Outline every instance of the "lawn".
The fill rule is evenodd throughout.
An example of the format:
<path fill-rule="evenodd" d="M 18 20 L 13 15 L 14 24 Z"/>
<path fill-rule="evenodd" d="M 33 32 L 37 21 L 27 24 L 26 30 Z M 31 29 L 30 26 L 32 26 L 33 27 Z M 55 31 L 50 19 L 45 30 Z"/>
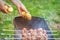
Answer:
<path fill-rule="evenodd" d="M 57 24 L 60 24 L 60 18 L 59 17 L 60 17 L 60 0 L 21 0 L 24 5 L 26 6 L 27 9 L 31 13 L 32 16 L 41 17 L 41 18 L 44 18 L 49 26 L 49 25 L 50 29 L 52 31 L 52 30 L 56 30 L 57 32 L 55 32 L 56 34 L 58 34 L 58 35 L 54 35 L 55 38 L 60 38 L 60 31 L 59 31 L 60 29 L 59 29 L 60 28 L 60 25 L 59 25 L 59 28 L 57 26 L 55 26 L 55 24 L 57 25 Z M 6 35 L 6 34 L 13 34 L 14 32 L 12 31 L 11 33 L 10 31 L 5 31 L 5 30 L 14 30 L 13 20 L 15 17 L 19 16 L 19 14 L 15 5 L 8 0 L 3 0 L 5 1 L 8 3 L 13 7 L 14 11 L 11 13 L 10 14 L 5 14 L 4 13 L 0 11 L 0 38 L 12 38 L 13 36 L 12 35 Z M 54 34 L 54 32 L 51 33 Z M 3 34 L 3 33 L 5 33 Z M 56 28 L 57 27 L 57 28 Z M 5 34 L 5 35 L 4 34 Z M 3 35 L 4 35 L 4 36 Z"/>

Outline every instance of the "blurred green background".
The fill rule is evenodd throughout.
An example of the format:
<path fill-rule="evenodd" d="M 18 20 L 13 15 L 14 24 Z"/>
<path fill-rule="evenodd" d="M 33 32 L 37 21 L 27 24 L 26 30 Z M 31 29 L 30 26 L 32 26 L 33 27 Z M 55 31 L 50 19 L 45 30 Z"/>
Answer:
<path fill-rule="evenodd" d="M 54 38 L 60 38 L 60 31 L 59 30 L 60 30 L 60 0 L 21 0 L 23 4 L 25 5 L 28 11 L 31 13 L 32 16 L 41 17 L 41 18 L 44 18 L 46 21 L 50 29 L 52 31 L 52 30 L 56 30 L 57 32 L 52 32 L 52 34 L 58 34 L 58 35 L 54 35 Z M 19 14 L 16 7 L 13 3 L 12 4 L 10 0 L 3 0 L 10 4 L 13 7 L 14 11 L 12 13 L 9 14 L 5 14 L 4 13 L 0 11 L 0 38 L 12 38 L 13 36 L 12 35 L 6 35 L 6 34 L 13 34 L 14 32 L 13 31 L 4 31 L 4 30 L 14 30 L 13 20 L 15 17 L 19 16 Z M 3 34 L 3 33 L 5 33 Z M 5 34 L 5 35 L 4 34 Z"/>

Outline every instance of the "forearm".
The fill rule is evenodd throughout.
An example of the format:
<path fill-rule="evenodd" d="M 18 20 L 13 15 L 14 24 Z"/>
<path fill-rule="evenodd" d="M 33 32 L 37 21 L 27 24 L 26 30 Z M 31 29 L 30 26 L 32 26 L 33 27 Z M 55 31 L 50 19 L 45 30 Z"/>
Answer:
<path fill-rule="evenodd" d="M 0 1 L 1 1 L 2 0 L 0 0 Z"/>
<path fill-rule="evenodd" d="M 27 11 L 27 9 L 26 8 L 20 0 L 10 0 L 18 7 L 22 7 L 23 9 L 23 10 Z"/>
<path fill-rule="evenodd" d="M 1 6 L 3 1 L 1 0 L 0 1 L 0 8 Z"/>
<path fill-rule="evenodd" d="M 14 3 L 14 6 L 15 4 L 18 8 L 20 6 L 19 2 L 16 0 L 12 0 L 10 1 Z"/>

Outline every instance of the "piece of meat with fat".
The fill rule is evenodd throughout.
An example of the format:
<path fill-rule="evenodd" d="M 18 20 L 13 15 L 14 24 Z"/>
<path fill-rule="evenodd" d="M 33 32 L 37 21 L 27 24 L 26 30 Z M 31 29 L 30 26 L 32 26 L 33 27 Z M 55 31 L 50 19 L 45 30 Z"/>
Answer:
<path fill-rule="evenodd" d="M 47 36 L 46 30 L 41 29 L 43 28 L 36 29 L 38 30 L 34 29 L 35 30 L 31 29 L 27 30 L 25 27 L 22 31 L 23 31 L 22 38 L 23 36 L 23 40 L 47 40 L 48 37 Z"/>

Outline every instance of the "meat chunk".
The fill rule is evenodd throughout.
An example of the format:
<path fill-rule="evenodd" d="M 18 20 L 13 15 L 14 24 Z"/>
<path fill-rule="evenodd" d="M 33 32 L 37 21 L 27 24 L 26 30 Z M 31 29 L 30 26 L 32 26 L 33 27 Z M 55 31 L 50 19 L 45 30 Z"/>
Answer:
<path fill-rule="evenodd" d="M 23 28 L 22 33 L 22 39 L 25 40 L 47 40 L 48 37 L 47 36 L 46 30 L 45 30 L 41 28 L 37 29 L 38 30 L 34 29 L 30 29 L 28 30 L 25 28 Z"/>

